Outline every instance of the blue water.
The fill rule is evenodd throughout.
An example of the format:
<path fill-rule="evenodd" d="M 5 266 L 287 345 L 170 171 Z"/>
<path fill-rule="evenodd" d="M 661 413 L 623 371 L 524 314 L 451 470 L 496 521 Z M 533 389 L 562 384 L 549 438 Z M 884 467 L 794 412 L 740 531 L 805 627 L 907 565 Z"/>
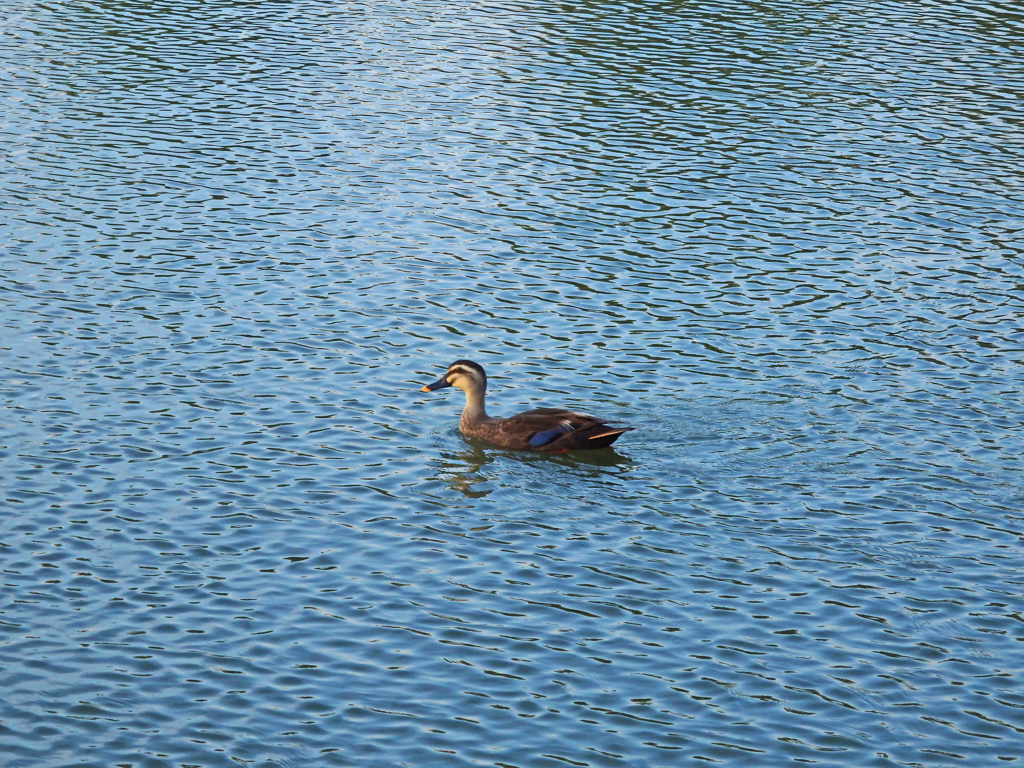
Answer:
<path fill-rule="evenodd" d="M 0 767 L 125 768 L 484 766 L 946 766 L 1019 764 L 1024 757 L 1024 489 L 1021 478 L 1024 275 L 1024 14 L 1014 4 L 804 3 L 372 3 L 10 0 L 0 12 L 0 692 Z M 540 405 L 573 407 L 636 426 L 610 450 L 554 456 L 502 452 L 458 434 L 459 391 L 419 392 L 460 357 L 486 366 L 493 415 Z"/>

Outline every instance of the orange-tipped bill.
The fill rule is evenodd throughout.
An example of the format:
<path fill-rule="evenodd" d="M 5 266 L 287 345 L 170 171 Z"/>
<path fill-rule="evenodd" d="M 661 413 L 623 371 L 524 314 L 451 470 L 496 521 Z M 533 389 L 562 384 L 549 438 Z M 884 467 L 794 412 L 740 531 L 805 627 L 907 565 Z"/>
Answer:
<path fill-rule="evenodd" d="M 451 382 L 447 381 L 446 377 L 442 377 L 437 381 L 422 387 L 421 392 L 429 392 L 451 386 Z"/>

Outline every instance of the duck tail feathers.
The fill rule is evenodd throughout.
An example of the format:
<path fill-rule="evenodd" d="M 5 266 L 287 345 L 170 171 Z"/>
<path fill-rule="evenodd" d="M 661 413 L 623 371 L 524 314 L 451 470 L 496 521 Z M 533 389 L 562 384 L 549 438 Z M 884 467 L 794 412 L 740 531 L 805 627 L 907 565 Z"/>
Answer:
<path fill-rule="evenodd" d="M 622 433 L 635 429 L 634 427 L 614 427 L 599 432 L 595 434 L 588 435 L 588 439 L 591 447 L 597 448 L 610 446 Z"/>

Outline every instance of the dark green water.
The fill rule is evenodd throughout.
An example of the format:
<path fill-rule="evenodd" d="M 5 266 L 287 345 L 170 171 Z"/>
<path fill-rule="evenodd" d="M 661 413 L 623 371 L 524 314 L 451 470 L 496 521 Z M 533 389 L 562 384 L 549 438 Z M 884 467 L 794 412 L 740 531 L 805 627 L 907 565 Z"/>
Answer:
<path fill-rule="evenodd" d="M 0 11 L 0 764 L 3 768 L 440 767 L 561 768 L 568 766 L 984 766 L 1024 761 L 1024 571 L 1021 467 L 1024 276 L 1024 13 L 1004 3 L 525 3 L 9 0 Z M 556 456 L 506 453 L 467 441 L 456 431 L 460 393 L 420 393 L 453 359 L 470 357 L 488 368 L 492 413 L 563 404 L 636 425 L 610 452 Z"/>

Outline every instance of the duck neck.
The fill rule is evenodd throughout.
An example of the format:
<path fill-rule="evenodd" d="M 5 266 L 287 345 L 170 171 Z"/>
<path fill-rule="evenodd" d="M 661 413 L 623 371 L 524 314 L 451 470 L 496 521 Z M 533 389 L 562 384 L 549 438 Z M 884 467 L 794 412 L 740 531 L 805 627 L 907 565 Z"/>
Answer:
<path fill-rule="evenodd" d="M 485 410 L 485 394 L 483 389 L 471 389 L 465 391 L 466 399 L 466 403 L 460 419 L 460 425 L 477 423 L 486 420 L 488 417 Z"/>

